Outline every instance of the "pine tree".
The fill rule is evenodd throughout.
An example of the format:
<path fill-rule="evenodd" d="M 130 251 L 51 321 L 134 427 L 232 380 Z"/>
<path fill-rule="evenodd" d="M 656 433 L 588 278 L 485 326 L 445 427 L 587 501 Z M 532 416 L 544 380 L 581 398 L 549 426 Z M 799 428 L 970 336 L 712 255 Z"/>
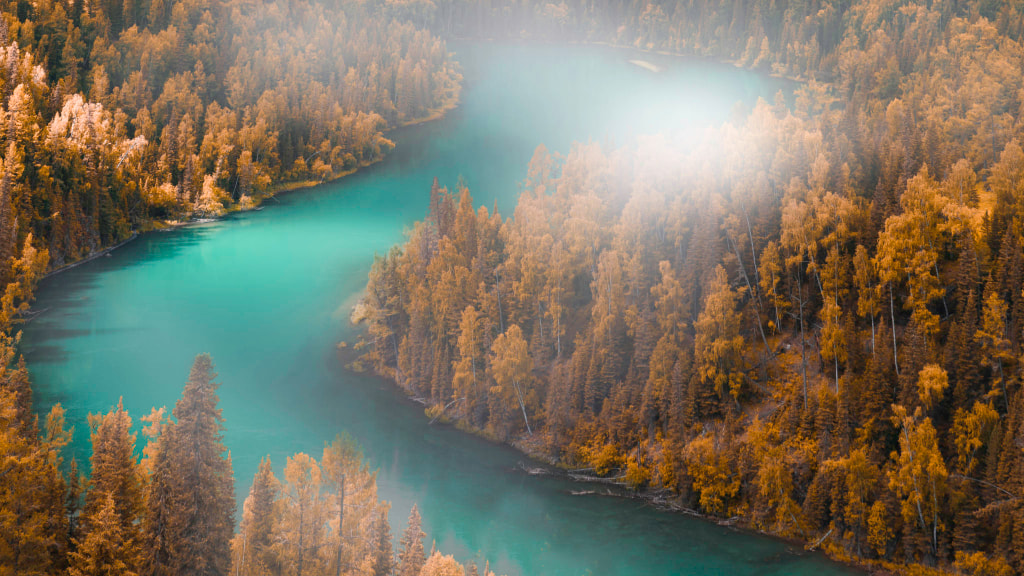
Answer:
<path fill-rule="evenodd" d="M 1024 491 L 1024 452 L 1020 447 L 1024 441 L 1024 390 L 1020 390 L 1016 394 L 1008 415 L 1002 422 L 1003 428 L 995 474 L 996 484 L 1013 495 L 1005 505 L 1000 507 L 998 515 L 995 547 L 1019 573 L 1024 569 L 1024 504 L 1019 500 Z M 1000 500 L 1007 495 L 1001 493 Z"/>
<path fill-rule="evenodd" d="M 143 574 L 150 576 L 173 576 L 171 565 L 179 529 L 175 524 L 178 520 L 182 488 L 172 449 L 176 443 L 175 436 L 175 425 L 172 420 L 165 425 L 156 443 L 152 458 L 150 479 L 146 501 L 147 505 L 143 523 Z"/>
<path fill-rule="evenodd" d="M 5 176 L 0 181 L 0 287 L 7 285 L 13 278 L 9 264 L 16 254 L 16 246 L 18 226 L 17 218 L 14 208 L 12 194 L 12 184 Z M 6 174 L 2 160 L 0 162 L 0 172 Z M 6 162 L 12 162 L 14 158 L 8 158 Z"/>
<path fill-rule="evenodd" d="M 109 502 L 113 503 L 114 516 L 120 524 L 117 534 L 106 534 L 101 537 L 118 537 L 118 542 L 110 544 L 117 547 L 117 562 L 124 565 L 117 570 L 137 571 L 139 566 L 138 544 L 140 535 L 138 521 L 143 505 L 142 479 L 134 453 L 136 436 L 130 432 L 132 421 L 120 399 L 117 406 L 104 415 L 89 414 L 92 445 L 91 465 L 92 473 L 89 480 L 80 522 L 81 531 L 88 542 L 95 530 L 111 530 L 96 523 L 110 520 L 105 516 L 100 518 Z M 97 554 L 106 553 L 98 550 Z"/>
<path fill-rule="evenodd" d="M 80 516 L 82 505 L 83 496 L 87 489 L 88 481 L 85 475 L 79 471 L 77 460 L 73 457 L 69 465 L 67 489 L 65 497 L 65 512 L 67 520 L 67 532 L 66 539 L 70 542 L 79 536 L 80 526 Z"/>
<path fill-rule="evenodd" d="M 908 531 L 907 538 L 910 543 L 918 543 L 933 558 L 937 558 L 939 551 L 939 532 L 944 530 L 944 524 L 941 519 L 945 510 L 948 472 L 938 447 L 936 431 L 929 418 L 921 418 L 919 412 L 909 416 L 903 406 L 894 406 L 893 420 L 900 433 L 900 452 L 891 454 L 897 465 L 889 471 L 889 487 L 900 497 L 902 514 L 905 524 L 913 527 Z"/>
<path fill-rule="evenodd" d="M 484 378 L 482 362 L 483 356 L 483 341 L 482 317 L 472 305 L 466 307 L 462 313 L 459 328 L 458 344 L 459 360 L 454 363 L 454 372 L 452 384 L 454 397 L 451 402 L 463 402 L 463 411 L 468 411 L 472 406 L 482 401 Z M 478 364 L 480 371 L 478 375 Z"/>
<path fill-rule="evenodd" d="M 736 295 L 729 284 L 724 268 L 718 266 L 710 286 L 704 309 L 699 316 L 695 325 L 695 359 L 700 380 L 705 385 L 710 385 L 721 398 L 730 395 L 734 401 L 738 401 L 742 385 L 741 363 L 744 339 L 740 333 L 740 315 L 735 311 Z"/>
<path fill-rule="evenodd" d="M 130 432 L 132 421 L 119 399 L 118 405 L 105 415 L 90 415 L 90 425 L 92 433 L 91 477 L 83 511 L 83 522 L 86 532 L 91 530 L 91 519 L 107 502 L 109 495 L 112 499 L 126 539 L 134 539 L 133 533 L 143 504 L 141 480 L 135 455 L 135 434 Z"/>
<path fill-rule="evenodd" d="M 291 567 L 295 576 L 308 576 L 321 570 L 319 550 L 324 542 L 326 514 L 321 469 L 315 459 L 304 453 L 299 453 L 287 459 L 284 471 L 284 482 L 279 498 L 282 514 L 275 537 L 282 563 Z"/>
<path fill-rule="evenodd" d="M 407 526 L 400 541 L 400 549 L 396 576 L 418 576 L 425 561 L 423 539 L 426 535 L 421 529 L 421 519 L 417 505 L 414 504 L 409 516 Z"/>
<path fill-rule="evenodd" d="M 113 493 L 106 492 L 103 499 L 90 519 L 90 528 L 85 538 L 77 543 L 77 549 L 70 554 L 69 576 L 138 576 L 133 567 L 139 552 L 135 548 L 135 544 L 130 537 L 126 537 L 121 516 L 117 511 Z"/>
<path fill-rule="evenodd" d="M 956 407 L 965 408 L 979 395 L 978 387 L 981 380 L 981 372 L 978 360 L 980 353 L 975 336 L 978 330 L 977 309 L 977 298 L 974 290 L 969 290 L 961 310 L 950 329 L 947 346 L 947 369 L 954 384 L 953 397 Z"/>
<path fill-rule="evenodd" d="M 372 576 L 391 576 L 395 570 L 392 548 L 392 536 L 386 510 L 380 513 L 373 526 L 373 535 L 372 552 L 373 556 L 372 567 Z"/>
<path fill-rule="evenodd" d="M 381 509 L 377 497 L 375 472 L 370 471 L 355 440 L 346 433 L 337 435 L 334 441 L 325 446 L 321 463 L 321 473 L 326 492 L 323 498 L 323 505 L 326 522 L 331 526 L 328 542 L 324 544 L 324 551 L 331 574 L 340 576 L 345 571 L 363 560 L 369 545 L 369 535 L 363 534 L 374 522 Z"/>
<path fill-rule="evenodd" d="M 464 568 L 451 556 L 442 555 L 440 552 L 434 551 L 424 564 L 419 576 L 465 576 Z"/>
<path fill-rule="evenodd" d="M 0 357 L 0 386 L 10 391 L 14 397 L 15 421 L 21 434 L 25 436 L 33 436 L 36 432 L 37 426 L 36 417 L 32 410 L 32 393 L 28 370 L 23 357 L 19 357 L 16 368 L 10 367 L 10 358 L 15 353 L 12 345 L 6 354 L 7 357 Z"/>
<path fill-rule="evenodd" d="M 211 576 L 227 575 L 230 564 L 230 542 L 234 529 L 234 491 L 230 459 L 226 457 L 222 437 L 224 425 L 216 393 L 212 361 L 209 355 L 203 353 L 196 358 L 182 396 L 173 410 L 175 421 L 160 435 L 158 451 L 153 464 L 146 531 L 149 574 Z"/>
<path fill-rule="evenodd" d="M 59 451 L 67 441 L 67 433 L 61 429 L 63 424 L 63 411 L 58 403 L 47 418 L 47 431 L 44 440 L 39 438 L 34 417 L 26 430 L 17 392 L 0 381 L 0 453 L 3 463 L 3 473 L 0 477 L 0 573 L 17 574 L 46 574 L 60 568 L 64 560 L 58 553 L 66 549 L 68 530 L 64 507 L 65 485 L 58 468 L 60 464 Z M 13 356 L 13 340 L 0 331 L 0 375 Z"/>
<path fill-rule="evenodd" d="M 991 372 L 992 389 L 989 395 L 996 396 L 1002 396 L 1001 404 L 1009 411 L 1009 398 L 1007 392 L 1007 385 L 1008 375 L 1007 364 L 1013 360 L 1010 350 L 1010 342 L 1005 338 L 1006 328 L 1007 304 L 995 290 L 987 288 L 983 306 L 983 316 L 978 330 L 975 335 L 975 339 L 980 348 L 982 363 L 989 365 Z"/>
<path fill-rule="evenodd" d="M 239 530 L 232 543 L 234 551 L 233 562 L 233 572 L 244 574 L 276 573 L 279 569 L 272 548 L 272 536 L 275 528 L 277 510 L 275 505 L 280 489 L 280 483 L 274 475 L 270 457 L 262 458 L 249 493 L 244 503 L 242 520 Z"/>
<path fill-rule="evenodd" d="M 506 333 L 499 335 L 492 345 L 490 363 L 496 385 L 491 390 L 492 398 L 501 398 L 506 409 L 516 403 L 520 409 L 527 430 L 532 436 L 532 430 L 527 413 L 526 403 L 530 400 L 530 389 L 527 385 L 529 380 L 533 364 L 528 352 L 527 344 L 518 325 L 512 324 Z M 506 421 L 501 424 L 507 427 L 510 423 Z"/>

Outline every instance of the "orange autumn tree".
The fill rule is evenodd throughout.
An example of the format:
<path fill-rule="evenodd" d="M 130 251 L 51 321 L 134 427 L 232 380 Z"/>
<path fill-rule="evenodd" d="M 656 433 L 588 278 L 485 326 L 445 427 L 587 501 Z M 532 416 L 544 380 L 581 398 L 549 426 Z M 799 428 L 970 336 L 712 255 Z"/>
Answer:
<path fill-rule="evenodd" d="M 703 310 L 694 325 L 695 332 L 694 343 L 695 351 L 694 358 L 702 384 L 711 386 L 719 397 L 731 396 L 733 401 L 738 401 L 743 384 L 742 355 L 744 340 L 740 333 L 740 315 L 735 311 L 737 298 L 729 283 L 724 269 L 720 266 L 715 269 Z"/>
<path fill-rule="evenodd" d="M 939 517 L 948 494 L 947 479 L 949 474 L 942 456 L 938 448 L 936 431 L 929 418 L 921 416 L 919 411 L 911 415 L 901 406 L 893 406 L 893 420 L 900 435 L 900 452 L 892 454 L 896 465 L 888 474 L 889 484 L 901 502 L 901 513 L 905 522 L 916 526 L 923 545 L 921 552 L 933 556 L 937 555 L 939 533 L 947 529 Z"/>
<path fill-rule="evenodd" d="M 499 398 L 507 406 L 515 403 L 521 411 L 526 429 L 532 435 L 532 431 L 527 413 L 527 403 L 532 397 L 529 393 L 533 391 L 526 386 L 531 376 L 532 362 L 527 350 L 527 345 L 522 336 L 522 332 L 518 325 L 512 325 L 505 333 L 498 336 L 492 344 L 490 365 L 495 385 L 491 390 L 495 398 Z"/>

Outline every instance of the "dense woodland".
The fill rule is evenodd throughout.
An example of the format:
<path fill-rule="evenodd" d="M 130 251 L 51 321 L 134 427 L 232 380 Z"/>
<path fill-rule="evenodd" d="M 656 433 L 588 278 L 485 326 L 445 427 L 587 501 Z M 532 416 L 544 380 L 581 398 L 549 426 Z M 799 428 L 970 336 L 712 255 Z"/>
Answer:
<path fill-rule="evenodd" d="M 812 1 L 575 2 L 485 1 L 281 2 L 194 0 L 84 3 L 43 0 L 0 4 L 0 122 L 6 127 L 0 168 L 0 574 L 460 574 L 463 568 L 439 553 L 425 554 L 415 512 L 396 555 L 373 476 L 348 438 L 328 445 L 319 461 L 303 453 L 289 459 L 279 480 L 267 460 L 259 469 L 235 531 L 234 489 L 211 361 L 199 356 L 176 408 L 142 417 L 143 446 L 121 406 L 90 419 L 93 454 L 89 479 L 60 456 L 69 436 L 59 405 L 39 424 L 16 332 L 41 274 L 127 237 L 150 221 L 217 215 L 232 205 L 249 206 L 284 183 L 323 181 L 375 160 L 391 148 L 385 129 L 428 116 L 457 100 L 460 77 L 440 38 L 455 36 L 572 39 L 707 56 L 805 80 L 791 107 L 779 96 L 688 146 L 669 135 L 645 138 L 617 151 L 582 143 L 562 157 L 538 148 L 510 219 L 474 206 L 468 190 L 432 187 L 430 213 L 403 245 L 377 260 L 354 318 L 368 324 L 364 362 L 428 403 L 428 411 L 586 473 L 609 477 L 668 502 L 819 545 L 840 558 L 979 574 L 1024 574 L 1024 72 L 1024 13 L 1012 2 Z"/>
<path fill-rule="evenodd" d="M 409 232 L 408 242 L 376 260 L 354 319 L 368 324 L 362 361 L 428 403 L 428 411 L 584 473 L 613 478 L 663 501 L 821 546 L 838 557 L 896 567 L 907 564 L 971 574 L 1024 574 L 1024 161 L 1022 16 L 1012 2 L 868 2 L 469 3 L 432 26 L 481 26 L 498 34 L 570 37 L 727 58 L 751 67 L 808 79 L 788 107 L 782 95 L 688 145 L 669 135 L 651 136 L 616 151 L 582 143 L 562 157 L 538 147 L 510 219 L 474 206 L 468 190 L 432 187 L 429 215 Z"/>
<path fill-rule="evenodd" d="M 220 1 L 216 0 L 93 2 L 44 0 L 37 2 L 12 1 L 0 3 L 0 66 L 7 71 L 0 83 L 3 134 L 0 197 L 0 262 L 6 262 L 31 232 L 39 248 L 48 250 L 55 268 L 126 238 L 152 221 L 215 216 L 234 206 L 249 207 L 283 184 L 322 182 L 379 159 L 394 146 L 383 134 L 386 129 L 430 115 L 457 102 L 461 78 L 442 41 L 381 2 Z"/>

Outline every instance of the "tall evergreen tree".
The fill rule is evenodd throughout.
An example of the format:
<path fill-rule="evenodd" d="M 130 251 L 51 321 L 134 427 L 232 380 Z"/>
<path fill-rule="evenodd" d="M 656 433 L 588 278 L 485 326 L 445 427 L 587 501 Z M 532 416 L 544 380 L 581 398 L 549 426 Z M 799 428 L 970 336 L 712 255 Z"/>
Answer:
<path fill-rule="evenodd" d="M 143 505 L 142 481 L 134 451 L 136 435 L 130 432 L 132 421 L 120 399 L 117 406 L 104 415 L 94 414 L 89 415 L 92 445 L 91 465 L 92 471 L 81 517 L 81 530 L 86 535 L 85 541 L 95 542 L 96 538 L 91 538 L 95 530 L 106 531 L 97 538 L 117 538 L 118 542 L 111 542 L 119 567 L 111 565 L 110 569 L 117 573 L 120 569 L 134 573 L 139 567 L 138 545 L 140 533 L 138 521 Z M 108 527 L 99 524 L 110 521 L 105 510 L 109 503 L 113 505 L 114 518 L 120 525 L 116 534 Z M 108 550 L 99 548 L 89 554 L 108 554 Z M 89 566 L 98 566 L 108 560 L 96 559 Z"/>
<path fill-rule="evenodd" d="M 409 515 L 407 527 L 400 541 L 400 549 L 397 570 L 397 576 L 418 576 L 426 560 L 423 541 L 426 534 L 423 532 L 421 518 L 416 504 L 414 504 Z"/>
<path fill-rule="evenodd" d="M 124 532 L 122 517 L 116 510 L 115 498 L 111 492 L 105 492 L 101 502 L 90 520 L 90 528 L 84 539 L 77 543 L 77 549 L 70 554 L 69 576 L 137 576 L 137 572 L 132 568 L 139 553 L 135 549 L 136 544 Z"/>
<path fill-rule="evenodd" d="M 90 531 L 92 518 L 106 505 L 109 496 L 112 500 L 126 538 L 130 540 L 142 507 L 142 488 L 135 453 L 136 434 L 130 432 L 132 422 L 121 401 L 105 415 L 89 415 L 92 445 L 91 466 L 92 472 L 83 512 L 85 529 Z"/>
<path fill-rule="evenodd" d="M 372 576 L 391 576 L 394 572 L 394 558 L 392 548 L 392 537 L 390 525 L 387 516 L 387 511 L 383 510 L 375 521 L 373 526 L 372 563 Z"/>
<path fill-rule="evenodd" d="M 207 353 L 196 357 L 182 396 L 173 410 L 174 421 L 160 436 L 151 485 L 147 534 L 149 551 L 148 573 L 155 575 L 220 576 L 228 573 L 230 564 L 230 541 L 233 534 L 234 494 L 231 464 L 223 443 L 224 421 L 218 404 L 217 387 L 212 360 Z"/>
<path fill-rule="evenodd" d="M 243 507 L 243 515 L 240 529 L 233 542 L 234 551 L 233 564 L 233 572 L 243 574 L 277 573 L 279 569 L 271 547 L 276 518 L 275 502 L 279 494 L 280 484 L 274 475 L 270 459 L 268 456 L 262 459 Z"/>

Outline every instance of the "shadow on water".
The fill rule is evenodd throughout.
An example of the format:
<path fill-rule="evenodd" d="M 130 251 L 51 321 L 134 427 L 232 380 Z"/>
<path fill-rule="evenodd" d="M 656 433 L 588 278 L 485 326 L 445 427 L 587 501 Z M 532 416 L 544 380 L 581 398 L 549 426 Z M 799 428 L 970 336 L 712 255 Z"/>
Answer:
<path fill-rule="evenodd" d="M 210 224 L 200 224 L 195 226 L 146 233 L 107 254 L 44 278 L 39 284 L 36 294 L 35 314 L 26 330 L 21 350 L 30 364 L 62 364 L 70 358 L 64 342 L 86 336 L 127 334 L 133 331 L 122 327 L 116 328 L 91 325 L 89 318 L 94 291 L 101 290 L 105 280 L 112 274 L 139 266 L 151 266 L 160 261 L 177 257 L 184 251 L 200 246 L 210 233 Z"/>
<path fill-rule="evenodd" d="M 37 299 L 45 300 L 47 304 L 59 305 L 79 301 L 83 298 L 83 293 L 95 288 L 100 277 L 115 271 L 177 257 L 182 251 L 199 246 L 210 233 L 210 227 L 219 225 L 223 222 L 196 224 L 171 229 L 147 232 L 109 253 L 90 261 L 56 273 L 42 280 L 37 290 Z"/>

